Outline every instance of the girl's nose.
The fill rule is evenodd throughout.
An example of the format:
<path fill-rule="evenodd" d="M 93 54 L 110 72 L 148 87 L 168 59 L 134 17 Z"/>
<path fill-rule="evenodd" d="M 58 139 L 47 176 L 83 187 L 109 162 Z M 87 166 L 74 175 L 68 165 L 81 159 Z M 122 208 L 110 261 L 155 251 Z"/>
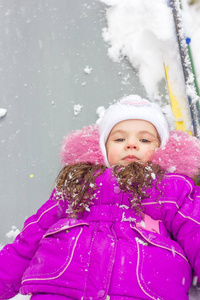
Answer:
<path fill-rule="evenodd" d="M 126 148 L 129 149 L 133 149 L 138 150 L 139 148 L 137 143 L 132 141 L 131 143 L 131 141 L 127 143 Z"/>

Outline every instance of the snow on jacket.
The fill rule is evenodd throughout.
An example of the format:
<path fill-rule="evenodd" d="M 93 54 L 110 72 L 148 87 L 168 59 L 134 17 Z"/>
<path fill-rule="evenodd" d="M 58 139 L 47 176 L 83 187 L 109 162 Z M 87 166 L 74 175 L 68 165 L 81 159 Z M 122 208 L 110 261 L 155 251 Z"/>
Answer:
<path fill-rule="evenodd" d="M 5 246 L 0 255 L 0 299 L 7 299 L 17 293 L 19 289 L 22 294 L 37 293 L 49 293 L 65 295 L 69 299 L 95 300 L 99 299 L 124 300 L 134 299 L 177 300 L 188 300 L 188 293 L 192 279 L 192 269 L 200 279 L 200 187 L 194 185 L 193 181 L 183 175 L 167 174 L 159 186 L 162 193 L 155 187 L 149 190 L 150 197 L 143 200 L 142 204 L 145 210 L 141 214 L 129 208 L 128 195 L 121 191 L 110 167 L 96 179 L 97 189 L 97 196 L 89 211 L 85 211 L 76 219 L 67 219 L 67 205 L 62 201 L 57 201 L 55 191 L 51 197 L 34 216 L 30 217 L 26 222 L 24 228 L 13 244 Z"/>

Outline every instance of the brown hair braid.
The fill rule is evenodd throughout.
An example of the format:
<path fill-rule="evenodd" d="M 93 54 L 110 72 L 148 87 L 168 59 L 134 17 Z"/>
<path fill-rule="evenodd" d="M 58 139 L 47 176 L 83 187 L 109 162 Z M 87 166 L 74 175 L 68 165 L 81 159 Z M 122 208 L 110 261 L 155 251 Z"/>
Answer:
<path fill-rule="evenodd" d="M 78 163 L 70 165 L 66 165 L 60 172 L 56 180 L 56 186 L 57 192 L 67 200 L 71 205 L 74 212 L 81 212 L 85 210 L 90 205 L 91 201 L 94 196 L 93 192 L 97 187 L 95 183 L 95 179 L 106 170 L 106 166 L 104 165 L 93 164 L 89 162 L 85 163 Z"/>
<path fill-rule="evenodd" d="M 94 190 L 98 188 L 95 183 L 96 178 L 105 171 L 106 167 L 105 165 L 98 165 L 88 162 L 84 163 L 78 163 L 71 165 L 66 165 L 60 172 L 56 180 L 56 188 L 58 196 L 61 196 L 65 200 L 69 202 L 74 213 L 81 212 L 88 209 L 89 205 L 92 203 L 92 199 L 95 197 Z M 157 185 L 164 176 L 164 171 L 162 171 L 159 165 L 155 165 L 151 162 L 143 163 L 134 162 L 126 166 L 117 165 L 113 167 L 113 174 L 117 179 L 119 186 L 122 191 L 130 194 L 129 200 L 130 200 L 131 207 L 135 207 L 136 210 L 141 210 L 141 200 L 148 196 L 146 193 L 146 189 L 153 187 L 153 181 L 157 176 L 158 180 L 156 186 L 158 191 Z"/>
<path fill-rule="evenodd" d="M 145 191 L 153 186 L 153 180 L 157 178 L 158 179 L 155 185 L 156 189 L 160 191 L 160 195 L 158 199 L 162 194 L 158 187 L 159 182 L 163 179 L 164 175 L 164 171 L 160 167 L 159 165 L 155 165 L 150 161 L 146 163 L 134 162 L 125 166 L 117 165 L 113 167 L 113 173 L 116 177 L 120 188 L 123 192 L 128 192 L 130 195 L 129 199 L 130 201 L 131 207 L 135 207 L 136 210 L 141 210 L 141 200 L 145 198 L 151 196 Z"/>

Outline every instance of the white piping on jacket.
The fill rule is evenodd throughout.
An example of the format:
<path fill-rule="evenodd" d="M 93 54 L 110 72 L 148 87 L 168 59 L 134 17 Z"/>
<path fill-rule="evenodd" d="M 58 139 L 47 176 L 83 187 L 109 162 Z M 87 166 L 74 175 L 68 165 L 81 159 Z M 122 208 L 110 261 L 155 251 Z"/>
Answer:
<path fill-rule="evenodd" d="M 77 237 L 72 250 L 71 255 L 71 256 L 68 263 L 64 269 L 56 276 L 52 277 L 40 278 L 28 278 L 23 280 L 22 283 L 26 282 L 27 281 L 34 281 L 39 280 L 37 281 L 47 280 L 51 280 L 56 279 L 62 275 L 66 270 L 70 264 L 73 257 L 74 252 L 79 238 L 83 230 L 83 229 L 82 227 Z"/>
<path fill-rule="evenodd" d="M 137 245 L 137 249 L 138 255 L 137 259 L 136 274 L 137 280 L 139 285 L 141 289 L 146 295 L 152 299 L 157 300 L 165 300 L 162 298 L 156 297 L 156 298 L 153 296 L 152 296 L 145 290 L 140 281 L 139 274 L 139 268 L 140 254 L 140 250 L 138 241 L 136 241 Z"/>
<path fill-rule="evenodd" d="M 46 210 L 39 216 L 37 220 L 32 222 L 28 224 L 23 228 L 21 232 L 22 232 L 28 227 L 33 224 L 37 223 L 46 212 L 47 212 L 58 205 L 58 203 L 57 203 L 53 206 L 52 206 Z"/>
<path fill-rule="evenodd" d="M 172 251 L 172 248 L 167 248 L 169 247 L 164 246 L 154 243 L 143 235 L 136 227 L 132 227 L 130 224 L 130 227 L 136 231 L 149 243 L 155 246 L 162 248 L 166 250 L 168 250 L 173 253 L 176 253 L 183 258 L 188 262 L 187 258 L 182 254 L 175 250 L 173 249 Z"/>

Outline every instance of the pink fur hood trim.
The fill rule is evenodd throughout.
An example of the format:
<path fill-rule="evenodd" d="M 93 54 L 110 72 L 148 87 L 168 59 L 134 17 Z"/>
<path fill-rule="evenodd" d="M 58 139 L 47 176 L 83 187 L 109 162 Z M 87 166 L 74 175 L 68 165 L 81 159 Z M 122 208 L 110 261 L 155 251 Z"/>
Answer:
<path fill-rule="evenodd" d="M 199 173 L 200 165 L 200 143 L 198 139 L 194 137 L 190 136 L 186 133 L 182 131 L 171 131 L 169 139 L 165 147 L 160 148 L 156 150 L 152 159 L 153 163 L 158 164 L 166 171 L 172 173 L 178 173 L 192 178 Z M 64 137 L 60 154 L 63 164 L 71 164 L 80 162 L 84 162 L 88 161 L 94 163 L 104 164 L 104 159 L 100 149 L 99 140 L 98 125 L 91 125 L 79 130 L 74 131 Z"/>

